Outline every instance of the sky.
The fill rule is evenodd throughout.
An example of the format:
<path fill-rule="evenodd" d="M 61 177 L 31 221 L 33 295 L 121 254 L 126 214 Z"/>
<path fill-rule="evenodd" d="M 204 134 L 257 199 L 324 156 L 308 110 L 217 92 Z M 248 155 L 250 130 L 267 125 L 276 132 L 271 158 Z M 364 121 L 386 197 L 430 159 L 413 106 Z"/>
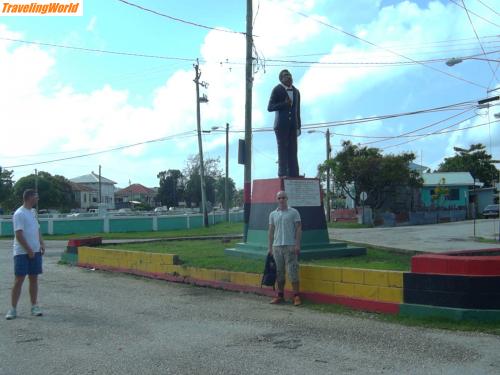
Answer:
<path fill-rule="evenodd" d="M 158 172 L 170 169 L 184 169 L 188 158 L 197 154 L 195 70 L 193 66 L 198 58 L 202 80 L 209 84 L 200 90 L 210 101 L 201 104 L 201 121 L 204 158 L 220 158 L 221 169 L 225 164 L 225 123 L 229 124 L 229 174 L 239 188 L 243 187 L 244 166 L 237 164 L 238 140 L 244 138 L 245 96 L 245 44 L 246 0 L 194 0 L 172 1 L 134 0 L 128 4 L 119 0 L 83 0 L 83 17 L 0 17 L 0 166 L 13 171 L 15 181 L 38 170 L 71 178 L 98 171 L 122 188 L 134 182 L 150 187 L 158 186 Z M 500 8 L 494 0 L 399 1 L 395 0 L 253 0 L 255 56 L 252 117 L 252 179 L 277 177 L 277 148 L 272 126 L 275 114 L 266 111 L 271 89 L 277 84 L 279 71 L 288 67 L 301 94 L 302 135 L 298 138 L 300 172 L 307 177 L 315 177 L 318 165 L 326 159 L 325 130 L 330 129 L 334 157 L 346 139 L 362 146 L 378 147 L 385 154 L 414 152 L 417 163 L 436 169 L 445 157 L 454 156 L 453 146 L 466 148 L 472 143 L 483 143 L 495 159 L 500 159 L 500 102 L 495 100 L 485 109 L 477 101 L 500 94 L 500 72 Z M 464 62 L 450 67 L 444 63 L 452 57 L 462 57 Z M 389 118 L 385 115 L 422 111 L 425 113 Z M 200 27 L 166 17 L 172 17 L 208 27 Z"/>

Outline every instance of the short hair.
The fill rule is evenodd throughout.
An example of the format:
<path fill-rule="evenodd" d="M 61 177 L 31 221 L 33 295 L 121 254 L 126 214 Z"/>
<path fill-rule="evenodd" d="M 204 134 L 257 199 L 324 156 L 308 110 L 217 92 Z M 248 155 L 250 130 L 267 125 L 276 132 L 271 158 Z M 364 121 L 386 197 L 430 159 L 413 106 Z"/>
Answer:
<path fill-rule="evenodd" d="M 288 196 L 286 192 L 287 191 L 281 190 L 277 192 L 276 197 L 281 194 L 282 197 L 288 198 Z"/>
<path fill-rule="evenodd" d="M 279 78 L 281 81 L 282 76 L 286 73 L 291 74 L 287 69 L 282 70 L 279 74 Z"/>
<path fill-rule="evenodd" d="M 25 201 L 36 195 L 37 195 L 37 191 L 33 189 L 26 189 L 23 193 L 23 201 Z"/>

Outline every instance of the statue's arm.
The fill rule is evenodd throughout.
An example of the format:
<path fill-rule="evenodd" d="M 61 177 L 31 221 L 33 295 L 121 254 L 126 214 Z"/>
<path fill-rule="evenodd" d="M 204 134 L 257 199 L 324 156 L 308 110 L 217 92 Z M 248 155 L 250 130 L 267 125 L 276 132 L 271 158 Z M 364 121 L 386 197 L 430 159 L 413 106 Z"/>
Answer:
<path fill-rule="evenodd" d="M 301 120 L 300 97 L 300 92 L 297 90 L 297 125 L 297 129 L 301 130 Z"/>
<path fill-rule="evenodd" d="M 268 105 L 268 111 L 271 112 L 275 111 L 282 110 L 289 108 L 289 105 L 285 97 L 285 100 L 280 101 L 279 85 L 273 89 Z"/>

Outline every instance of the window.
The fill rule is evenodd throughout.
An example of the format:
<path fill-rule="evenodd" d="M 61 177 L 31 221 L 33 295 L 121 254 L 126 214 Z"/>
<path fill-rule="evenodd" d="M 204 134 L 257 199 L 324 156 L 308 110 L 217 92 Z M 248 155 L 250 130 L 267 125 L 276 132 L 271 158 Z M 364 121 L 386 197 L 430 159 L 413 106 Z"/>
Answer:
<path fill-rule="evenodd" d="M 447 197 L 446 195 L 446 200 L 453 200 L 455 201 L 460 200 L 460 194 L 459 196 L 460 190 L 457 188 L 449 188 L 448 193 Z"/>

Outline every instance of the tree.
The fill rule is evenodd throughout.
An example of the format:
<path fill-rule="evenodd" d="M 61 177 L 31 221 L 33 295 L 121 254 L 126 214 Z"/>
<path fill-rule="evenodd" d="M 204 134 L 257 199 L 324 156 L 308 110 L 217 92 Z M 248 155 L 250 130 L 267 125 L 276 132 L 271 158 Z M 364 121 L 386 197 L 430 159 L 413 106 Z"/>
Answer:
<path fill-rule="evenodd" d="M 69 212 L 71 208 L 76 208 L 77 204 L 75 201 L 73 192 L 69 181 L 65 177 L 58 175 L 53 176 L 47 172 L 38 172 L 38 192 L 40 199 L 39 204 L 39 208 L 48 209 L 56 209 L 62 212 Z M 20 179 L 16 182 L 13 188 L 13 195 L 18 203 L 19 205 L 22 201 L 22 196 L 25 189 L 34 189 L 36 185 L 35 181 L 37 177 L 33 173 Z"/>
<path fill-rule="evenodd" d="M 456 153 L 453 157 L 445 158 L 443 162 L 439 165 L 438 172 L 467 172 L 471 173 L 472 177 L 484 183 L 488 187 L 494 186 L 494 181 L 498 181 L 499 177 L 499 172 L 494 165 L 494 163 L 499 163 L 500 161 L 492 159 L 492 156 L 486 152 L 485 146 L 479 143 L 480 144 L 473 144 L 467 149 L 456 147 L 454 149 Z"/>
<path fill-rule="evenodd" d="M 199 207 L 201 204 L 201 184 L 199 155 L 188 157 L 187 165 L 183 172 L 184 176 L 186 176 L 185 199 L 187 204 L 196 203 Z M 219 157 L 215 159 L 209 158 L 204 160 L 205 180 L 205 189 L 207 202 L 216 202 L 215 189 L 215 181 L 222 176 L 222 172 L 219 166 L 220 161 Z"/>
<path fill-rule="evenodd" d="M 167 171 L 159 172 L 157 176 L 160 181 L 159 185 L 160 185 L 156 199 L 156 200 L 161 202 L 163 206 L 164 205 L 170 207 L 177 207 L 180 201 L 184 200 L 185 179 L 181 171 L 176 169 L 170 169 Z"/>
<path fill-rule="evenodd" d="M 221 203 L 225 209 L 225 185 L 226 177 L 218 177 L 215 182 L 215 201 Z M 236 193 L 235 183 L 229 176 L 228 181 L 228 201 L 230 208 Z"/>
<path fill-rule="evenodd" d="M 382 155 L 379 149 L 355 146 L 349 141 L 343 141 L 342 149 L 335 158 L 331 159 L 320 166 L 320 173 L 329 166 L 333 172 L 337 189 L 349 196 L 359 205 L 360 201 L 360 193 L 364 191 L 368 193 L 368 198 L 365 203 L 376 209 L 381 207 L 389 197 L 394 197 L 400 188 L 415 188 L 421 186 L 422 181 L 417 172 L 410 170 L 409 163 L 415 159 L 415 155 L 411 152 L 398 155 Z"/>
<path fill-rule="evenodd" d="M 12 207 L 9 207 L 14 183 L 13 182 L 12 177 L 13 171 L 5 170 L 0 167 L 0 207 L 5 208 L 12 209 Z"/>

